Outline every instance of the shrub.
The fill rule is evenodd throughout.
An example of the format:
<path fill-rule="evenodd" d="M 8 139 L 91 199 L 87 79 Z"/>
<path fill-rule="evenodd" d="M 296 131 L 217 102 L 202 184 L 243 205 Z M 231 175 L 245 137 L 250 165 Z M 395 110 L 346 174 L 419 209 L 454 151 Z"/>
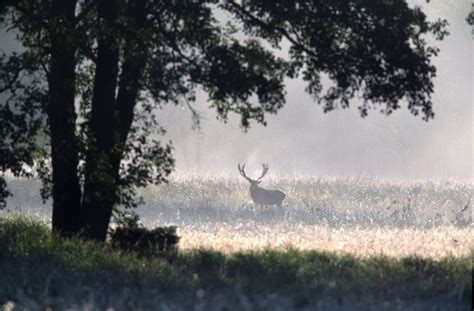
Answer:
<path fill-rule="evenodd" d="M 133 251 L 144 257 L 152 256 L 163 252 L 174 253 L 177 251 L 177 246 L 180 239 L 176 231 L 176 226 L 160 227 L 152 229 L 145 228 L 136 221 L 121 222 L 118 227 L 111 231 L 111 243 L 112 247 L 127 251 Z"/>

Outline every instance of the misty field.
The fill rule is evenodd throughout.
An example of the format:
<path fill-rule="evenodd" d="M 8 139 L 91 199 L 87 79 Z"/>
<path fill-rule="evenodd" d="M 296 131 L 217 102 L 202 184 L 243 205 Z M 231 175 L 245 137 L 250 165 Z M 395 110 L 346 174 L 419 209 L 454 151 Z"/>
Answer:
<path fill-rule="evenodd" d="M 362 178 L 330 179 L 297 178 L 284 180 L 265 180 L 262 186 L 271 189 L 280 189 L 287 195 L 282 208 L 255 206 L 250 199 L 247 182 L 231 177 L 202 178 L 178 177 L 166 184 L 141 190 L 145 203 L 137 209 L 143 223 L 147 226 L 176 225 L 181 239 L 180 248 L 184 250 L 198 248 L 211 249 L 228 253 L 237 251 L 254 250 L 269 248 L 284 249 L 291 246 L 304 250 L 319 250 L 353 254 L 359 256 L 385 255 L 399 257 L 413 255 L 435 258 L 450 256 L 460 257 L 469 255 L 472 248 L 472 209 L 471 205 L 472 185 L 459 182 L 410 182 L 384 181 Z M 20 212 L 37 216 L 48 220 L 51 212 L 50 201 L 43 205 L 39 196 L 39 181 L 10 180 L 10 185 L 15 195 L 9 202 L 8 209 L 1 213 Z"/>
<path fill-rule="evenodd" d="M 178 252 L 170 257 L 139 258 L 136 254 L 114 250 L 110 246 L 62 238 L 48 231 L 52 202 L 42 203 L 39 194 L 40 182 L 32 180 L 10 179 L 9 184 L 15 196 L 9 199 L 8 208 L 0 212 L 0 306 L 30 309 L 106 309 L 117 310 L 146 309 L 181 310 L 233 309 L 252 310 L 315 310 L 468 310 L 472 296 L 472 209 L 471 204 L 472 185 L 462 183 L 402 182 L 361 179 L 297 178 L 290 180 L 265 180 L 263 187 L 283 190 L 287 196 L 282 208 L 256 206 L 250 201 L 248 184 L 236 178 L 186 178 L 174 178 L 169 184 L 143 189 L 144 204 L 137 210 L 145 226 L 176 225 L 181 239 Z M 16 218 L 18 214 L 35 216 L 31 218 Z"/>

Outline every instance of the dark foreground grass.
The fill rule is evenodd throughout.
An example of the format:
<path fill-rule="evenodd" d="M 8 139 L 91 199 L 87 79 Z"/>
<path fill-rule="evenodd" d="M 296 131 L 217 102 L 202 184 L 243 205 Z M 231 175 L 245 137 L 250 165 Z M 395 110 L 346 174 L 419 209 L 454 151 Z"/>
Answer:
<path fill-rule="evenodd" d="M 46 225 L 37 220 L 21 217 L 0 218 L 0 305 L 13 304 L 21 309 L 44 309 L 50 306 L 54 309 L 76 308 L 103 309 L 110 307 L 117 309 L 218 309 L 325 309 L 329 310 L 358 309 L 429 309 L 436 308 L 458 310 L 470 310 L 472 283 L 472 258 L 448 258 L 436 260 L 413 257 L 398 259 L 383 257 L 361 259 L 354 256 L 312 251 L 301 251 L 290 248 L 285 251 L 267 250 L 226 255 L 215 251 L 197 250 L 144 259 L 133 253 L 125 253 L 112 249 L 106 245 L 74 239 L 64 239 L 50 232 Z"/>

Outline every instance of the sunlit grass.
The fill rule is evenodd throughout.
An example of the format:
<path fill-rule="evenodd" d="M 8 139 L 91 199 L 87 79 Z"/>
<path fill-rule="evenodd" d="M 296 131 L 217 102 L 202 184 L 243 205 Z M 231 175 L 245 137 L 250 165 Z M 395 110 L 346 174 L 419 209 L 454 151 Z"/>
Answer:
<path fill-rule="evenodd" d="M 439 227 L 429 230 L 409 228 L 333 228 L 326 226 L 313 226 L 303 225 L 289 229 L 278 224 L 272 226 L 268 225 L 257 225 L 251 230 L 241 230 L 234 224 L 218 225 L 214 230 L 189 230 L 183 227 L 178 231 L 182 237 L 182 248 L 187 249 L 202 247 L 228 253 L 269 248 L 282 250 L 289 246 L 304 250 L 333 251 L 340 254 L 350 253 L 362 257 L 367 257 L 384 255 L 394 257 L 417 256 L 438 259 L 448 256 L 459 257 L 468 256 L 472 250 L 472 240 L 473 228 Z"/>
<path fill-rule="evenodd" d="M 464 183 L 438 183 L 428 182 L 408 183 L 380 181 L 368 179 L 316 179 L 266 180 L 262 186 L 271 189 L 280 189 L 286 193 L 283 211 L 275 212 L 268 208 L 258 208 L 250 200 L 248 183 L 229 178 L 215 178 L 211 179 L 187 179 L 174 180 L 169 184 L 145 189 L 142 193 L 146 204 L 140 211 L 146 223 L 160 222 L 172 222 L 185 225 L 195 225 L 208 222 L 277 222 L 291 226 L 297 224 L 316 225 L 320 224 L 338 228 L 344 225 L 370 227 L 414 227 L 427 229 L 445 225 L 464 227 L 472 223 L 470 199 L 472 195 L 472 185 Z"/>
<path fill-rule="evenodd" d="M 471 280 L 472 270 L 471 257 L 444 257 L 436 260 L 411 256 L 397 259 L 385 256 L 362 257 L 331 252 L 301 250 L 291 247 L 276 249 L 267 248 L 232 252 L 228 254 L 208 249 L 195 249 L 181 250 L 172 258 L 156 257 L 144 259 L 133 253 L 124 253 L 94 242 L 85 242 L 78 239 L 64 239 L 50 233 L 47 224 L 31 218 L 13 216 L 0 219 L 0 305 L 10 301 L 24 308 L 43 309 L 47 306 L 62 309 L 73 304 L 88 304 L 88 307 L 104 309 L 108 306 L 121 306 L 125 304 L 130 308 L 147 308 L 168 302 L 184 308 L 209 299 L 210 306 L 215 304 L 242 306 L 242 299 L 246 299 L 256 306 L 262 304 L 268 308 L 274 303 L 280 302 L 310 306 L 320 300 L 368 301 L 410 301 L 414 300 L 440 301 L 463 305 L 470 301 L 472 285 Z M 264 299 L 269 295 L 277 298 L 272 302 Z"/>
<path fill-rule="evenodd" d="M 238 178 L 224 177 L 191 178 L 187 175 L 172 179 L 169 184 L 143 189 L 142 194 L 146 204 L 137 210 L 146 226 L 176 225 L 183 238 L 181 242 L 182 249 L 204 248 L 227 253 L 271 248 L 282 249 L 290 245 L 301 250 L 334 251 L 340 254 L 348 253 L 363 257 L 384 255 L 393 257 L 418 256 L 438 259 L 447 256 L 461 257 L 469 255 L 472 245 L 472 184 L 458 182 L 414 182 L 386 181 L 360 178 L 295 178 L 290 180 L 264 179 L 263 187 L 283 190 L 287 195 L 282 209 L 255 206 L 251 201 L 248 192 L 248 183 Z M 48 221 L 51 214 L 50 205 L 41 205 L 37 192 L 38 185 L 35 181 L 14 180 L 10 183 L 17 196 L 9 201 L 11 210 L 39 216 Z"/>

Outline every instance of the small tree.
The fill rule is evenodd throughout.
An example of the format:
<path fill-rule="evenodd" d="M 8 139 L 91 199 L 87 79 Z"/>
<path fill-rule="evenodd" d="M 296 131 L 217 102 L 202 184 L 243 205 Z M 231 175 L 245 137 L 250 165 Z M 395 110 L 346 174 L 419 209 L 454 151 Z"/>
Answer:
<path fill-rule="evenodd" d="M 359 110 L 364 117 L 373 106 L 389 115 L 405 99 L 413 115 L 421 114 L 424 121 L 433 117 L 431 97 L 436 69 L 430 61 L 439 51 L 426 43 L 425 36 L 431 34 L 441 40 L 445 34 L 443 21 L 429 22 L 419 7 L 410 8 L 405 1 L 343 0 L 321 1 L 204 0 L 200 1 L 104 0 L 0 0 L 0 19 L 3 29 L 12 29 L 24 48 L 23 52 L 0 55 L 0 91 L 3 95 L 0 107 L 0 172 L 10 171 L 17 175 L 28 174 L 27 167 L 36 168 L 44 182 L 43 195 L 53 197 L 53 229 L 66 235 L 81 232 L 86 237 L 104 241 L 114 206 L 135 206 L 135 190 L 148 184 L 164 182 L 172 169 L 171 146 L 149 138 L 164 132 L 154 118 L 159 107 L 166 104 L 188 104 L 196 100 L 195 91 L 200 86 L 207 94 L 210 105 L 224 121 L 230 112 L 240 114 L 242 127 L 247 128 L 252 120 L 265 125 L 265 113 L 276 113 L 285 103 L 284 78 L 301 77 L 307 84 L 307 91 L 327 112 L 339 106 L 345 108 L 354 96 L 359 95 L 363 100 Z M 321 84 L 321 75 L 327 76 L 333 83 L 326 91 Z M 277 57 L 273 51 L 288 46 L 288 57 Z M 225 11 L 228 18 L 215 17 Z M 0 183 L 1 189 L 5 189 L 4 178 Z"/>

